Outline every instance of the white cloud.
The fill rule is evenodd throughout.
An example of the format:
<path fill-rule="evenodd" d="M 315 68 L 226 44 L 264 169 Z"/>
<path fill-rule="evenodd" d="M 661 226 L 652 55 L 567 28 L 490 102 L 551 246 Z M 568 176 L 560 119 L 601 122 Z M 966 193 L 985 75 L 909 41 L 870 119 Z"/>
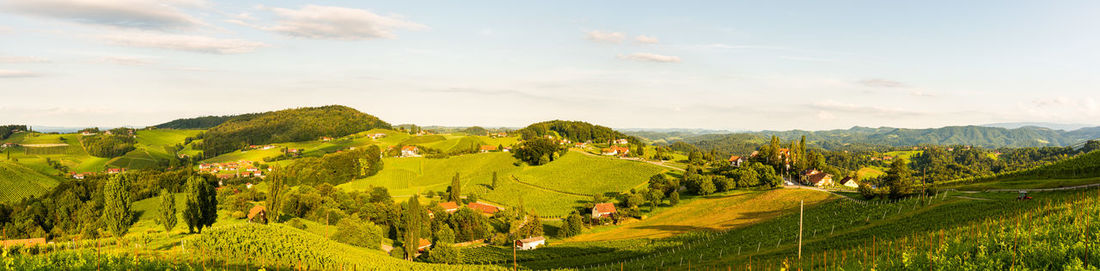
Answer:
<path fill-rule="evenodd" d="M 151 59 L 143 57 L 125 56 L 107 56 L 99 59 L 99 62 L 113 64 L 130 66 L 134 66 L 155 64 L 157 62 Z"/>
<path fill-rule="evenodd" d="M 51 62 L 47 59 L 38 57 L 18 56 L 0 56 L 0 63 L 46 63 Z"/>
<path fill-rule="evenodd" d="M 41 74 L 34 72 L 18 70 L 0 70 L 0 78 L 20 78 L 37 77 L 41 76 Z"/>
<path fill-rule="evenodd" d="M 151 32 L 121 32 L 113 34 L 100 36 L 101 39 L 113 44 L 133 47 L 154 48 L 198 52 L 220 54 L 230 54 L 247 53 L 263 47 L 267 47 L 270 45 L 264 43 L 237 39 L 222 39 L 204 36 L 184 35 L 155 33 Z"/>
<path fill-rule="evenodd" d="M 681 57 L 661 55 L 650 53 L 635 53 L 628 55 L 620 55 L 619 58 L 632 60 L 643 61 L 657 62 L 664 63 L 676 63 L 681 62 Z"/>
<path fill-rule="evenodd" d="M 879 88 L 900 88 L 907 87 L 907 85 L 901 82 L 897 81 L 882 79 L 870 79 L 866 80 L 862 80 L 855 83 L 866 87 Z"/>
<path fill-rule="evenodd" d="M 596 30 L 587 32 L 587 39 L 597 42 L 608 43 L 620 43 L 627 38 L 625 34 L 618 32 L 607 32 Z"/>
<path fill-rule="evenodd" d="M 822 120 L 829 120 L 837 118 L 835 116 L 835 115 L 827 111 L 826 111 L 823 110 L 818 112 L 817 117 Z"/>
<path fill-rule="evenodd" d="M 262 29 L 280 33 L 291 36 L 315 39 L 358 40 L 380 38 L 394 38 L 393 30 L 419 30 L 428 29 L 424 25 L 408 21 L 397 15 L 385 16 L 379 15 L 366 10 L 331 6 L 306 5 L 300 9 L 274 8 L 267 8 L 281 18 L 277 25 L 268 27 L 262 27 Z"/>
<path fill-rule="evenodd" d="M 1036 99 L 1028 103 L 1022 103 L 1018 106 L 1031 115 L 1043 118 L 1056 119 L 1078 119 L 1082 117 L 1093 117 L 1100 116 L 1100 104 L 1092 97 L 1077 97 L 1073 98 L 1064 96 L 1058 96 L 1060 97 Z"/>
<path fill-rule="evenodd" d="M 659 43 L 659 41 L 656 37 L 652 37 L 643 35 L 640 35 L 635 38 L 636 43 L 637 42 L 647 44 L 654 44 Z"/>
<path fill-rule="evenodd" d="M 178 8 L 182 6 L 195 7 L 203 6 L 205 2 L 197 1 L 166 1 L 144 0 L 12 0 L 2 5 L 3 9 L 16 13 L 65 20 L 80 23 L 132 28 L 153 29 L 177 29 L 188 28 L 205 24 L 200 20 L 187 14 Z"/>

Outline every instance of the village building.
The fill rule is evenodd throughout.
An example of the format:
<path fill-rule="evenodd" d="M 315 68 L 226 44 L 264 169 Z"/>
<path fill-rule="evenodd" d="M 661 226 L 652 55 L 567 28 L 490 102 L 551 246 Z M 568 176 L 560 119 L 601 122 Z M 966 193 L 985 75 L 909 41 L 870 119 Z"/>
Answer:
<path fill-rule="evenodd" d="M 625 156 L 630 152 L 629 148 L 618 146 L 610 146 L 609 148 L 605 148 L 601 151 L 603 155 L 621 156 Z"/>
<path fill-rule="evenodd" d="M 609 217 L 613 216 L 616 212 L 616 208 L 613 203 L 597 203 L 592 209 L 591 214 L 592 218 L 596 218 Z"/>
<path fill-rule="evenodd" d="M 268 220 L 266 217 L 266 209 L 263 205 L 258 205 L 251 208 L 248 214 L 247 218 L 249 223 L 254 223 L 267 224 Z"/>
<path fill-rule="evenodd" d="M 451 201 L 452 202 L 447 202 L 439 203 L 438 205 L 446 212 L 450 214 L 455 212 L 459 209 L 459 205 L 455 202 Z"/>
<path fill-rule="evenodd" d="M 14 147 L 18 146 L 17 144 L 13 143 L 2 143 L 4 144 L 0 145 L 1 146 L 5 148 Z"/>
<path fill-rule="evenodd" d="M 830 186 L 834 184 L 832 179 L 832 175 L 824 172 L 819 172 L 806 176 L 805 183 L 811 185 L 818 187 Z"/>
<path fill-rule="evenodd" d="M 330 141 L 331 141 L 334 139 L 331 137 L 322 136 L 321 138 L 320 136 L 320 140 L 325 142 Z"/>
<path fill-rule="evenodd" d="M 506 147 L 501 150 L 504 152 L 511 152 L 511 148 L 507 147 Z"/>
<path fill-rule="evenodd" d="M 852 188 L 858 188 L 859 185 L 858 184 L 853 177 L 844 177 L 840 182 L 841 185 Z"/>
<path fill-rule="evenodd" d="M 71 176 L 75 179 L 81 180 L 85 179 L 85 175 L 83 174 L 74 174 Z"/>
<path fill-rule="evenodd" d="M 743 157 L 739 156 L 731 156 L 728 160 L 730 166 L 736 167 L 740 167 L 745 160 Z"/>
<path fill-rule="evenodd" d="M 627 145 L 629 144 L 629 140 L 627 139 L 617 139 L 613 141 L 613 144 L 622 145 Z"/>
<path fill-rule="evenodd" d="M 109 174 L 115 174 L 120 173 L 125 171 L 125 169 L 121 168 L 110 168 L 105 171 Z"/>
<path fill-rule="evenodd" d="M 498 150 L 498 146 L 490 145 L 481 145 L 479 149 L 480 154 L 481 153 L 494 152 Z"/>
<path fill-rule="evenodd" d="M 532 250 L 544 245 L 546 240 L 543 236 L 534 237 L 518 240 L 517 240 L 515 244 L 515 248 L 521 250 Z"/>
<path fill-rule="evenodd" d="M 417 251 L 420 252 L 422 252 L 426 250 L 427 249 L 431 248 L 432 244 L 429 240 L 421 238 L 420 240 L 419 238 L 419 243 L 417 247 Z"/>
<path fill-rule="evenodd" d="M 88 131 L 85 131 L 81 132 L 81 135 L 84 136 L 89 136 L 96 135 L 96 133 Z"/>
<path fill-rule="evenodd" d="M 401 150 L 401 157 L 419 157 L 419 149 L 415 146 L 403 146 Z"/>
<path fill-rule="evenodd" d="M 478 211 L 484 215 L 491 216 L 499 211 L 503 210 L 503 208 L 488 204 L 480 202 L 472 202 L 468 204 L 467 203 L 467 207 L 476 211 Z"/>

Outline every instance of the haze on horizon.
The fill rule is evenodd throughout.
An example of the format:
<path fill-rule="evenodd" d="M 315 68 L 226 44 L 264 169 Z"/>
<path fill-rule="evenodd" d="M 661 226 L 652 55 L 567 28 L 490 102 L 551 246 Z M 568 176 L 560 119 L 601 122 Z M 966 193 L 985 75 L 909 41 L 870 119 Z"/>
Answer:
<path fill-rule="evenodd" d="M 699 1 L 683 3 L 652 1 L 455 2 L 365 1 L 296 2 L 292 1 L 121 0 L 2 0 L 0 8 L 0 122 L 52 126 L 146 126 L 186 117 L 235 114 L 331 104 L 348 105 L 392 123 L 456 126 L 519 126 L 550 119 L 583 120 L 611 127 L 727 129 L 731 130 L 844 129 L 852 126 L 921 128 L 1008 122 L 1049 122 L 1100 125 L 1100 50 L 1100 1 L 1037 2 L 1033 1 L 931 1 L 911 2 L 854 1 L 839 5 L 817 1 Z"/>

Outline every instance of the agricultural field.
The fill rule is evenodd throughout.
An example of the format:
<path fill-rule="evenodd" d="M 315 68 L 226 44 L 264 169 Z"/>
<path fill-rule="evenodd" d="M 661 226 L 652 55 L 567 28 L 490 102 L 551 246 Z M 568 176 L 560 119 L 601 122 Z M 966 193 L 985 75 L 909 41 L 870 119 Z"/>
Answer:
<path fill-rule="evenodd" d="M 904 151 L 891 151 L 884 154 L 884 155 L 889 156 L 891 156 L 895 158 L 903 158 L 909 160 L 911 160 L 913 155 L 914 156 L 919 154 L 923 151 L 917 150 L 908 150 Z"/>
<path fill-rule="evenodd" d="M 19 201 L 24 198 L 35 196 L 40 196 L 59 184 L 59 181 L 53 177 L 47 176 L 34 170 L 13 162 L 5 161 L 0 161 L 0 193 L 0 203 Z"/>
<path fill-rule="evenodd" d="M 729 194 L 701 197 L 689 202 L 683 203 L 675 207 L 642 220 L 616 226 L 612 229 L 585 234 L 570 238 L 565 241 L 572 242 L 601 241 L 646 238 L 663 238 L 695 231 L 718 231 L 741 227 L 767 220 L 798 209 L 799 201 L 805 201 L 806 206 L 811 208 L 822 203 L 838 199 L 838 197 L 824 192 L 805 189 L 777 189 L 764 191 L 736 191 Z"/>
<path fill-rule="evenodd" d="M 860 169 L 856 172 L 858 179 L 863 180 L 867 178 L 873 178 L 878 176 L 885 175 L 885 169 L 877 167 L 865 167 Z"/>
<path fill-rule="evenodd" d="M 603 157 L 597 157 L 589 156 L 578 153 L 570 153 L 545 166 L 531 167 L 513 175 L 521 181 L 533 185 L 578 194 L 589 194 L 612 191 L 625 191 L 647 182 L 650 177 L 664 171 L 661 167 L 646 163 Z"/>

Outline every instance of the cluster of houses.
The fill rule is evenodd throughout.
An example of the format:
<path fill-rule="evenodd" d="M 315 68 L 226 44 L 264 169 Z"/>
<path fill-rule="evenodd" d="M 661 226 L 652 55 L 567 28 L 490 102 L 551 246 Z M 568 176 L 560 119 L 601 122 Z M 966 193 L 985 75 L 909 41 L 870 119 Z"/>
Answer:
<path fill-rule="evenodd" d="M 492 145 L 481 145 L 478 152 L 482 153 L 495 152 L 499 151 L 504 152 L 510 152 L 512 148 L 506 147 L 502 148 L 498 146 Z"/>
<path fill-rule="evenodd" d="M 416 146 L 412 145 L 407 145 L 409 146 L 403 146 L 401 149 L 401 157 L 420 157 L 419 150 L 420 149 Z M 391 148 L 393 147 L 392 145 Z"/>
<path fill-rule="evenodd" d="M 90 172 L 84 172 L 80 173 L 74 172 L 69 172 L 68 174 L 71 178 L 79 180 L 83 180 L 88 176 L 94 175 L 98 173 Z M 104 173 L 109 174 L 116 174 L 126 172 L 126 168 L 109 168 L 104 171 Z"/>
<path fill-rule="evenodd" d="M 628 145 L 629 143 L 628 139 L 622 138 L 624 139 L 616 139 L 611 141 L 610 144 L 619 145 Z"/>
<path fill-rule="evenodd" d="M 255 177 L 264 178 L 263 170 L 256 167 L 252 161 L 240 160 L 242 161 L 218 163 L 205 163 L 199 165 L 199 172 L 214 174 L 221 179 L 226 179 L 236 177 Z M 227 171 L 233 171 L 233 173 L 225 173 L 217 174 L 220 172 L 224 172 Z"/>
<path fill-rule="evenodd" d="M 372 134 L 368 134 L 367 137 L 372 138 L 370 139 L 377 140 L 383 138 L 387 136 L 387 134 L 383 133 L 376 133 Z"/>
<path fill-rule="evenodd" d="M 277 146 L 273 145 L 251 145 L 247 148 L 250 150 L 267 150 L 275 148 L 277 148 Z"/>
<path fill-rule="evenodd" d="M 823 187 L 839 185 L 852 188 L 858 188 L 858 183 L 853 177 L 844 177 L 839 182 L 835 182 L 832 175 L 815 169 L 811 169 L 804 171 L 801 175 L 801 179 L 804 184 L 819 187 Z"/>
<path fill-rule="evenodd" d="M 508 137 L 508 134 L 505 132 L 500 132 L 496 133 L 488 133 L 487 136 L 491 138 L 499 138 Z"/>
<path fill-rule="evenodd" d="M 324 142 L 332 141 L 334 139 L 331 137 L 323 136 L 319 138 L 321 139 L 320 140 Z"/>
<path fill-rule="evenodd" d="M 18 144 L 12 143 L 2 143 L 4 144 L 0 144 L 0 147 L 5 148 L 10 148 L 19 146 Z"/>
<path fill-rule="evenodd" d="M 607 148 L 605 148 L 601 150 L 601 154 L 605 155 L 614 156 L 626 156 L 630 152 L 629 148 L 621 146 L 615 145 L 614 145 Z"/>

